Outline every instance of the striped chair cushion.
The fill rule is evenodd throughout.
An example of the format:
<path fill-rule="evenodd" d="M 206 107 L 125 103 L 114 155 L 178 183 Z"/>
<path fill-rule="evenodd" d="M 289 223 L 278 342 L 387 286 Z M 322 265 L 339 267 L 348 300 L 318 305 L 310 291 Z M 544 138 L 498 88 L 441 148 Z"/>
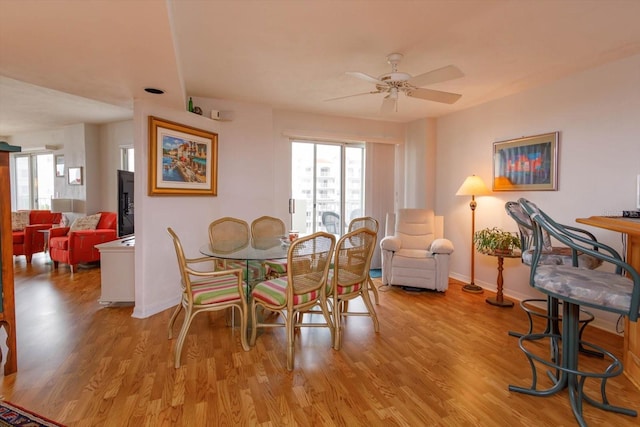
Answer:
<path fill-rule="evenodd" d="M 194 303 L 200 305 L 220 303 L 228 302 L 241 299 L 242 298 L 238 290 L 237 277 L 231 274 L 208 278 L 201 280 L 192 282 L 192 294 Z"/>
<path fill-rule="evenodd" d="M 359 291 L 363 284 L 362 281 L 351 285 L 345 286 L 339 283 L 337 285 L 337 290 L 338 295 L 343 295 L 353 293 Z M 329 271 L 329 277 L 327 283 L 327 295 L 332 291 L 332 283 L 334 270 L 333 269 Z M 351 274 L 347 271 L 343 270 L 341 274 L 343 279 L 348 278 Z"/>
<path fill-rule="evenodd" d="M 252 297 L 269 305 L 282 306 L 286 303 L 286 296 L 288 281 L 286 277 L 282 277 L 265 281 L 260 283 L 255 286 L 252 292 Z M 319 296 L 319 291 L 317 290 L 302 294 L 294 295 L 294 299 L 293 304 L 296 305 L 316 300 Z"/>
<path fill-rule="evenodd" d="M 270 259 L 265 261 L 266 273 L 267 275 L 271 275 L 274 273 L 280 275 L 286 274 L 287 270 L 287 260 Z"/>

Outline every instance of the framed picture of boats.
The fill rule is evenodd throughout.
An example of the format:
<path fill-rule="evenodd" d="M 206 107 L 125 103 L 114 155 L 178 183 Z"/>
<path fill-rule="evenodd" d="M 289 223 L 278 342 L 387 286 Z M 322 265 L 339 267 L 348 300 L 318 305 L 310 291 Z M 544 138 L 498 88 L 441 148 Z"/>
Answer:
<path fill-rule="evenodd" d="M 217 134 L 155 117 L 149 116 L 149 196 L 217 196 Z"/>
<path fill-rule="evenodd" d="M 558 132 L 544 134 L 493 143 L 493 191 L 523 191 L 558 190 Z"/>

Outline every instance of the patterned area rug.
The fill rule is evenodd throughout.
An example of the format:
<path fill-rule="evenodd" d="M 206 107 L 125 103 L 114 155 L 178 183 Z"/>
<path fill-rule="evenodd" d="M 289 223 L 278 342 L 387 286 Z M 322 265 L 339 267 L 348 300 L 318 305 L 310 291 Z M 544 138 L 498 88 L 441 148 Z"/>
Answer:
<path fill-rule="evenodd" d="M 0 426 L 4 427 L 7 426 L 22 426 L 37 427 L 41 426 L 46 427 L 64 427 L 63 425 L 37 415 L 23 408 L 5 401 L 0 401 Z"/>

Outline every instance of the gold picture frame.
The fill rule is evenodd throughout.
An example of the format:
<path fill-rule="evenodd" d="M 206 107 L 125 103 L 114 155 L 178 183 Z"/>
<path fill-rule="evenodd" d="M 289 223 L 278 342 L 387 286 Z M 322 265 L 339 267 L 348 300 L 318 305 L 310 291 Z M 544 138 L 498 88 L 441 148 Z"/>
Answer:
<path fill-rule="evenodd" d="M 493 191 L 556 191 L 558 187 L 558 132 L 544 134 L 497 142 L 493 143 Z"/>
<path fill-rule="evenodd" d="M 199 129 L 162 119 L 157 117 L 149 116 L 149 196 L 217 196 L 217 159 L 218 135 L 212 132 Z"/>

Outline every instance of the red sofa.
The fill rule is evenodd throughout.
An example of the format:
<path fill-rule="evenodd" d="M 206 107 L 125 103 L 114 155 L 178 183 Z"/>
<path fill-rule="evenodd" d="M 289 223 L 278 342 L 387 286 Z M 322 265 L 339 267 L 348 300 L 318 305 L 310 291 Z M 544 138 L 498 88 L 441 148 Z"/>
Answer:
<path fill-rule="evenodd" d="M 50 230 L 49 239 L 49 254 L 54 264 L 54 268 L 58 268 L 59 261 L 70 265 L 72 274 L 80 263 L 87 263 L 100 260 L 100 254 L 95 245 L 117 239 L 117 213 L 113 212 L 101 212 L 100 219 L 95 230 L 82 230 L 70 231 L 70 227 L 64 227 L 54 228 Z"/>
<path fill-rule="evenodd" d="M 40 230 L 47 230 L 60 223 L 61 219 L 61 213 L 53 213 L 49 210 L 31 210 L 29 213 L 29 224 L 23 230 L 13 231 L 13 256 L 26 255 L 27 264 L 31 262 L 33 253 L 44 252 L 44 233 L 37 232 Z"/>

